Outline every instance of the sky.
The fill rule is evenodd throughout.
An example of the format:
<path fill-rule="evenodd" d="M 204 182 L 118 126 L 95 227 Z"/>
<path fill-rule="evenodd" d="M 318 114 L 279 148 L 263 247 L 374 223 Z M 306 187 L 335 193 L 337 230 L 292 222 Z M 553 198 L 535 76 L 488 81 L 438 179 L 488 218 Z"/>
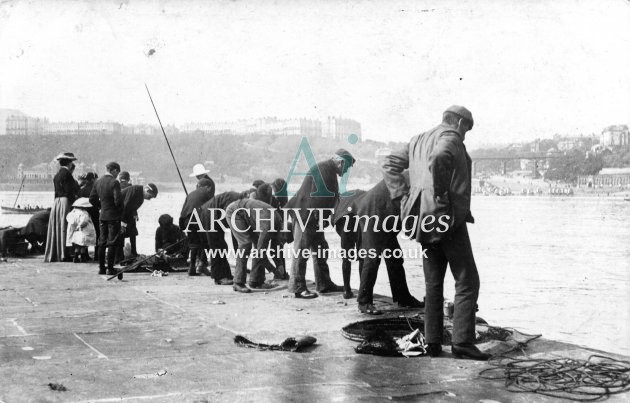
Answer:
<path fill-rule="evenodd" d="M 18 109 L 27 114 L 55 121 L 79 120 L 157 123 L 144 84 L 148 84 L 164 125 L 266 116 L 321 118 L 338 115 L 360 121 L 365 138 L 382 141 L 403 141 L 438 124 L 444 109 L 453 104 L 466 105 L 472 112 L 476 123 L 466 140 L 470 150 L 483 145 L 511 143 L 549 137 L 557 133 L 570 135 L 600 133 L 605 126 L 630 122 L 630 0 L 568 1 L 347 1 L 85 1 L 0 1 L 0 108 Z"/>

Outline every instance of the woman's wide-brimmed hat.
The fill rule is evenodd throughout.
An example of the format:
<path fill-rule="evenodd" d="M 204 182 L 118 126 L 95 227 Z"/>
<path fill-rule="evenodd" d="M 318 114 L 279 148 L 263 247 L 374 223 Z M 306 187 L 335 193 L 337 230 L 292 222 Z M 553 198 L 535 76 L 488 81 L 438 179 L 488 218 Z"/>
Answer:
<path fill-rule="evenodd" d="M 210 172 L 209 170 L 205 169 L 204 165 L 202 164 L 197 164 L 193 166 L 193 170 L 192 174 L 189 175 L 189 177 L 197 177 L 195 176 L 206 174 Z"/>
<path fill-rule="evenodd" d="M 78 199 L 73 203 L 73 207 L 88 208 L 92 207 L 91 203 L 90 203 L 88 198 L 84 197 Z"/>
<path fill-rule="evenodd" d="M 54 159 L 58 160 L 65 159 L 73 161 L 77 160 L 73 153 L 66 152 L 61 154 L 60 154 Z"/>

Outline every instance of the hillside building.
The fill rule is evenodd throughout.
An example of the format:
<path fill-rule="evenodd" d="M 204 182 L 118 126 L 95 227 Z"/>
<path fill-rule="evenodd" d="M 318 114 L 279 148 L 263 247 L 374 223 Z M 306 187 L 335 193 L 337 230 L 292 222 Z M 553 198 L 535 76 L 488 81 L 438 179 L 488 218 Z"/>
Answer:
<path fill-rule="evenodd" d="M 357 135 L 360 142 L 362 139 L 361 124 L 355 120 L 336 117 L 329 117 L 322 123 L 322 137 L 336 139 L 345 140 L 352 134 Z"/>
<path fill-rule="evenodd" d="M 86 135 L 109 134 L 120 134 L 123 132 L 122 128 L 123 128 L 122 124 L 115 122 L 52 122 L 48 124 L 44 130 L 44 134 L 49 135 Z"/>
<path fill-rule="evenodd" d="M 603 130 L 600 136 L 600 143 L 601 147 L 606 148 L 611 148 L 630 145 L 630 133 L 627 125 L 613 125 L 609 126 Z"/>
<path fill-rule="evenodd" d="M 43 134 L 44 129 L 48 123 L 45 119 L 35 118 L 25 115 L 11 115 L 6 118 L 6 135 L 39 135 Z"/>

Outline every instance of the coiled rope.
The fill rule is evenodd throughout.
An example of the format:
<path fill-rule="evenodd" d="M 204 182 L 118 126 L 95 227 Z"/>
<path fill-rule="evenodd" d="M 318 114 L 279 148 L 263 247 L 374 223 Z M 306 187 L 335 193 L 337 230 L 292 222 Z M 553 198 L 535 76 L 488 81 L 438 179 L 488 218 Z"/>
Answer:
<path fill-rule="evenodd" d="M 526 392 L 579 401 L 595 401 L 611 395 L 630 391 L 630 362 L 618 360 L 600 355 L 591 355 L 586 361 L 582 360 L 567 358 L 548 359 L 497 357 L 488 362 L 494 368 L 489 368 L 480 372 L 479 376 L 484 379 L 493 380 L 505 380 L 505 387 L 512 392 Z"/>

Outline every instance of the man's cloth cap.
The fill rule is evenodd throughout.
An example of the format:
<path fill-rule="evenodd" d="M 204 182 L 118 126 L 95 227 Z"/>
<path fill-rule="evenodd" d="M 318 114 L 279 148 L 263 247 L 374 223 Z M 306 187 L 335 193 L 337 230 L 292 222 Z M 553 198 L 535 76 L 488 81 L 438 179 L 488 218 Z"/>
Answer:
<path fill-rule="evenodd" d="M 342 148 L 340 148 L 335 152 L 335 156 L 336 155 L 344 159 L 344 160 L 349 159 L 351 159 L 353 165 L 356 161 L 356 160 L 349 151 L 346 150 Z"/>
<path fill-rule="evenodd" d="M 446 112 L 450 112 L 455 114 L 470 121 L 471 123 L 471 130 L 474 123 L 474 121 L 472 115 L 472 113 L 466 108 L 462 106 L 457 105 L 453 105 L 451 106 L 444 111 Z"/>
<path fill-rule="evenodd" d="M 256 188 L 257 188 L 262 185 L 266 182 L 260 179 L 256 179 L 252 184 L 253 187 Z"/>
<path fill-rule="evenodd" d="M 156 185 L 152 183 L 148 183 L 146 186 L 147 190 L 149 190 L 149 192 L 153 194 L 153 195 L 155 198 L 158 194 L 158 189 Z"/>
<path fill-rule="evenodd" d="M 111 162 L 106 165 L 106 169 L 109 171 L 115 170 L 120 171 L 120 165 L 116 162 Z"/>

